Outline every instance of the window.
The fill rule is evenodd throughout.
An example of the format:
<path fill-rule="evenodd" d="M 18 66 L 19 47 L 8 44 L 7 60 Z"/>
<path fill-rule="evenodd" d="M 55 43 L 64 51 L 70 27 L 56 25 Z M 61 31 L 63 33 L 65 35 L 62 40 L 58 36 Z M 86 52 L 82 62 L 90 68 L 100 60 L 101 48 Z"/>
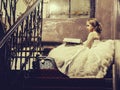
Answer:
<path fill-rule="evenodd" d="M 94 17 L 95 15 L 94 16 L 95 12 L 95 0 L 46 0 L 44 1 L 44 5 L 43 9 L 44 7 L 44 13 L 43 11 L 44 15 L 43 14 L 44 18 L 59 18 L 57 19 L 62 18 L 83 18 Z"/>

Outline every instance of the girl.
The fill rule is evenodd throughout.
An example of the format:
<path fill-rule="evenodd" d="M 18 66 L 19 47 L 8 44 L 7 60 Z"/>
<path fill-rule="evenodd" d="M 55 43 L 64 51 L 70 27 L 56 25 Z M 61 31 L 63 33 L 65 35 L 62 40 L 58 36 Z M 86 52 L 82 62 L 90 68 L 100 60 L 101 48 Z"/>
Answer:
<path fill-rule="evenodd" d="M 89 32 L 90 32 L 87 38 L 87 39 L 83 44 L 89 48 L 91 48 L 94 42 L 94 40 L 100 40 L 101 36 L 101 33 L 102 29 L 100 23 L 96 20 L 98 19 L 92 18 L 91 18 L 87 20 L 86 25 Z"/>
<path fill-rule="evenodd" d="M 107 71 L 107 67 L 110 65 L 111 61 L 112 60 L 113 60 L 111 56 L 113 56 L 114 52 L 114 41 L 110 40 L 104 42 L 100 41 L 101 35 L 101 30 L 102 32 L 101 26 L 98 21 L 94 18 L 91 18 L 86 22 L 87 28 L 89 32 L 87 39 L 83 44 L 77 45 L 71 45 L 67 46 L 64 44 L 61 45 L 57 47 L 50 51 L 49 55 L 47 56 L 54 58 L 56 64 L 58 69 L 63 73 L 67 75 L 68 77 L 73 78 L 103 78 L 105 75 Z M 100 51 L 102 52 L 99 52 Z"/>

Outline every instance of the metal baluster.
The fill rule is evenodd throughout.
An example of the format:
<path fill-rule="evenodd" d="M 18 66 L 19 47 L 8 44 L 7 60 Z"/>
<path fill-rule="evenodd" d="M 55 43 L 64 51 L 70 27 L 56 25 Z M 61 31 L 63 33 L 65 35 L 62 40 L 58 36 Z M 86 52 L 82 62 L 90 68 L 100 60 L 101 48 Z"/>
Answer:
<path fill-rule="evenodd" d="M 10 24 L 12 20 L 11 21 L 12 15 L 12 0 L 9 0 L 9 4 L 10 12 Z"/>
<path fill-rule="evenodd" d="M 36 35 L 35 37 L 36 33 L 37 26 L 36 21 L 36 9 L 35 7 L 33 19 L 34 25 L 33 38 L 33 42 L 36 42 Z M 33 44 L 33 47 L 36 47 L 36 44 Z M 34 52 L 33 55 L 34 58 L 36 56 Z"/>
<path fill-rule="evenodd" d="M 39 39 L 40 47 L 40 54 L 42 54 L 41 50 L 42 52 L 42 30 L 43 22 L 42 24 L 43 20 L 42 17 L 43 19 L 43 0 L 41 2 L 41 11 L 40 16 L 41 14 L 40 22 L 41 20 L 40 24 L 41 22 L 40 33 L 40 41 Z"/>
<path fill-rule="evenodd" d="M 32 22 L 33 17 L 32 16 L 33 12 L 31 12 L 30 17 L 30 24 L 29 22 L 30 29 L 29 33 L 30 37 L 29 43 L 30 47 L 29 47 L 31 52 L 32 49 L 32 42 L 33 44 L 32 39 L 33 28 L 32 24 L 33 26 L 33 20 Z M 33 53 L 32 53 L 31 57 L 33 58 L 31 59 L 30 58 L 29 65 L 29 70 L 31 66 L 31 64 L 32 61 L 31 60 L 34 60 Z"/>
<path fill-rule="evenodd" d="M 15 23 L 16 17 L 16 6 L 17 2 L 18 1 L 14 0 L 14 3 L 12 7 L 13 9 L 13 23 Z"/>
<path fill-rule="evenodd" d="M 22 64 L 22 56 L 23 44 L 24 35 L 23 35 L 24 23 L 25 22 L 22 22 L 20 34 L 19 33 L 20 37 L 19 36 L 20 40 L 20 43 L 19 41 L 20 47 L 20 68 Z"/>

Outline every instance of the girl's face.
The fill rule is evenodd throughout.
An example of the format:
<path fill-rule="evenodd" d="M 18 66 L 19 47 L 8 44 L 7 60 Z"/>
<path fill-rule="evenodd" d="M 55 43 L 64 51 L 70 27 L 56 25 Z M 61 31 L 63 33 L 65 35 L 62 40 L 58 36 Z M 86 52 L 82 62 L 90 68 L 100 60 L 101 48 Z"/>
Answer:
<path fill-rule="evenodd" d="M 89 32 L 92 32 L 94 29 L 94 27 L 88 22 L 86 22 L 86 27 Z"/>

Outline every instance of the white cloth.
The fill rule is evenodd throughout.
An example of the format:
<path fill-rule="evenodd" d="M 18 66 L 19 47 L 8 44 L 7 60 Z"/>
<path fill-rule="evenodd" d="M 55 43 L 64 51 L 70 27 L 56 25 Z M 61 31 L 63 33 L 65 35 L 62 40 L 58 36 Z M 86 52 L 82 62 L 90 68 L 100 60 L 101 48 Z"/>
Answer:
<path fill-rule="evenodd" d="M 114 50 L 114 41 L 112 40 L 108 40 L 104 42 L 100 41 L 95 41 L 91 48 L 89 50 L 89 48 L 82 45 L 79 45 L 67 46 L 64 44 L 63 44 L 52 50 L 50 52 L 48 56 L 54 58 L 58 68 L 61 72 L 67 75 L 71 78 L 102 78 L 106 75 L 107 71 L 108 68 L 113 60 Z"/>

